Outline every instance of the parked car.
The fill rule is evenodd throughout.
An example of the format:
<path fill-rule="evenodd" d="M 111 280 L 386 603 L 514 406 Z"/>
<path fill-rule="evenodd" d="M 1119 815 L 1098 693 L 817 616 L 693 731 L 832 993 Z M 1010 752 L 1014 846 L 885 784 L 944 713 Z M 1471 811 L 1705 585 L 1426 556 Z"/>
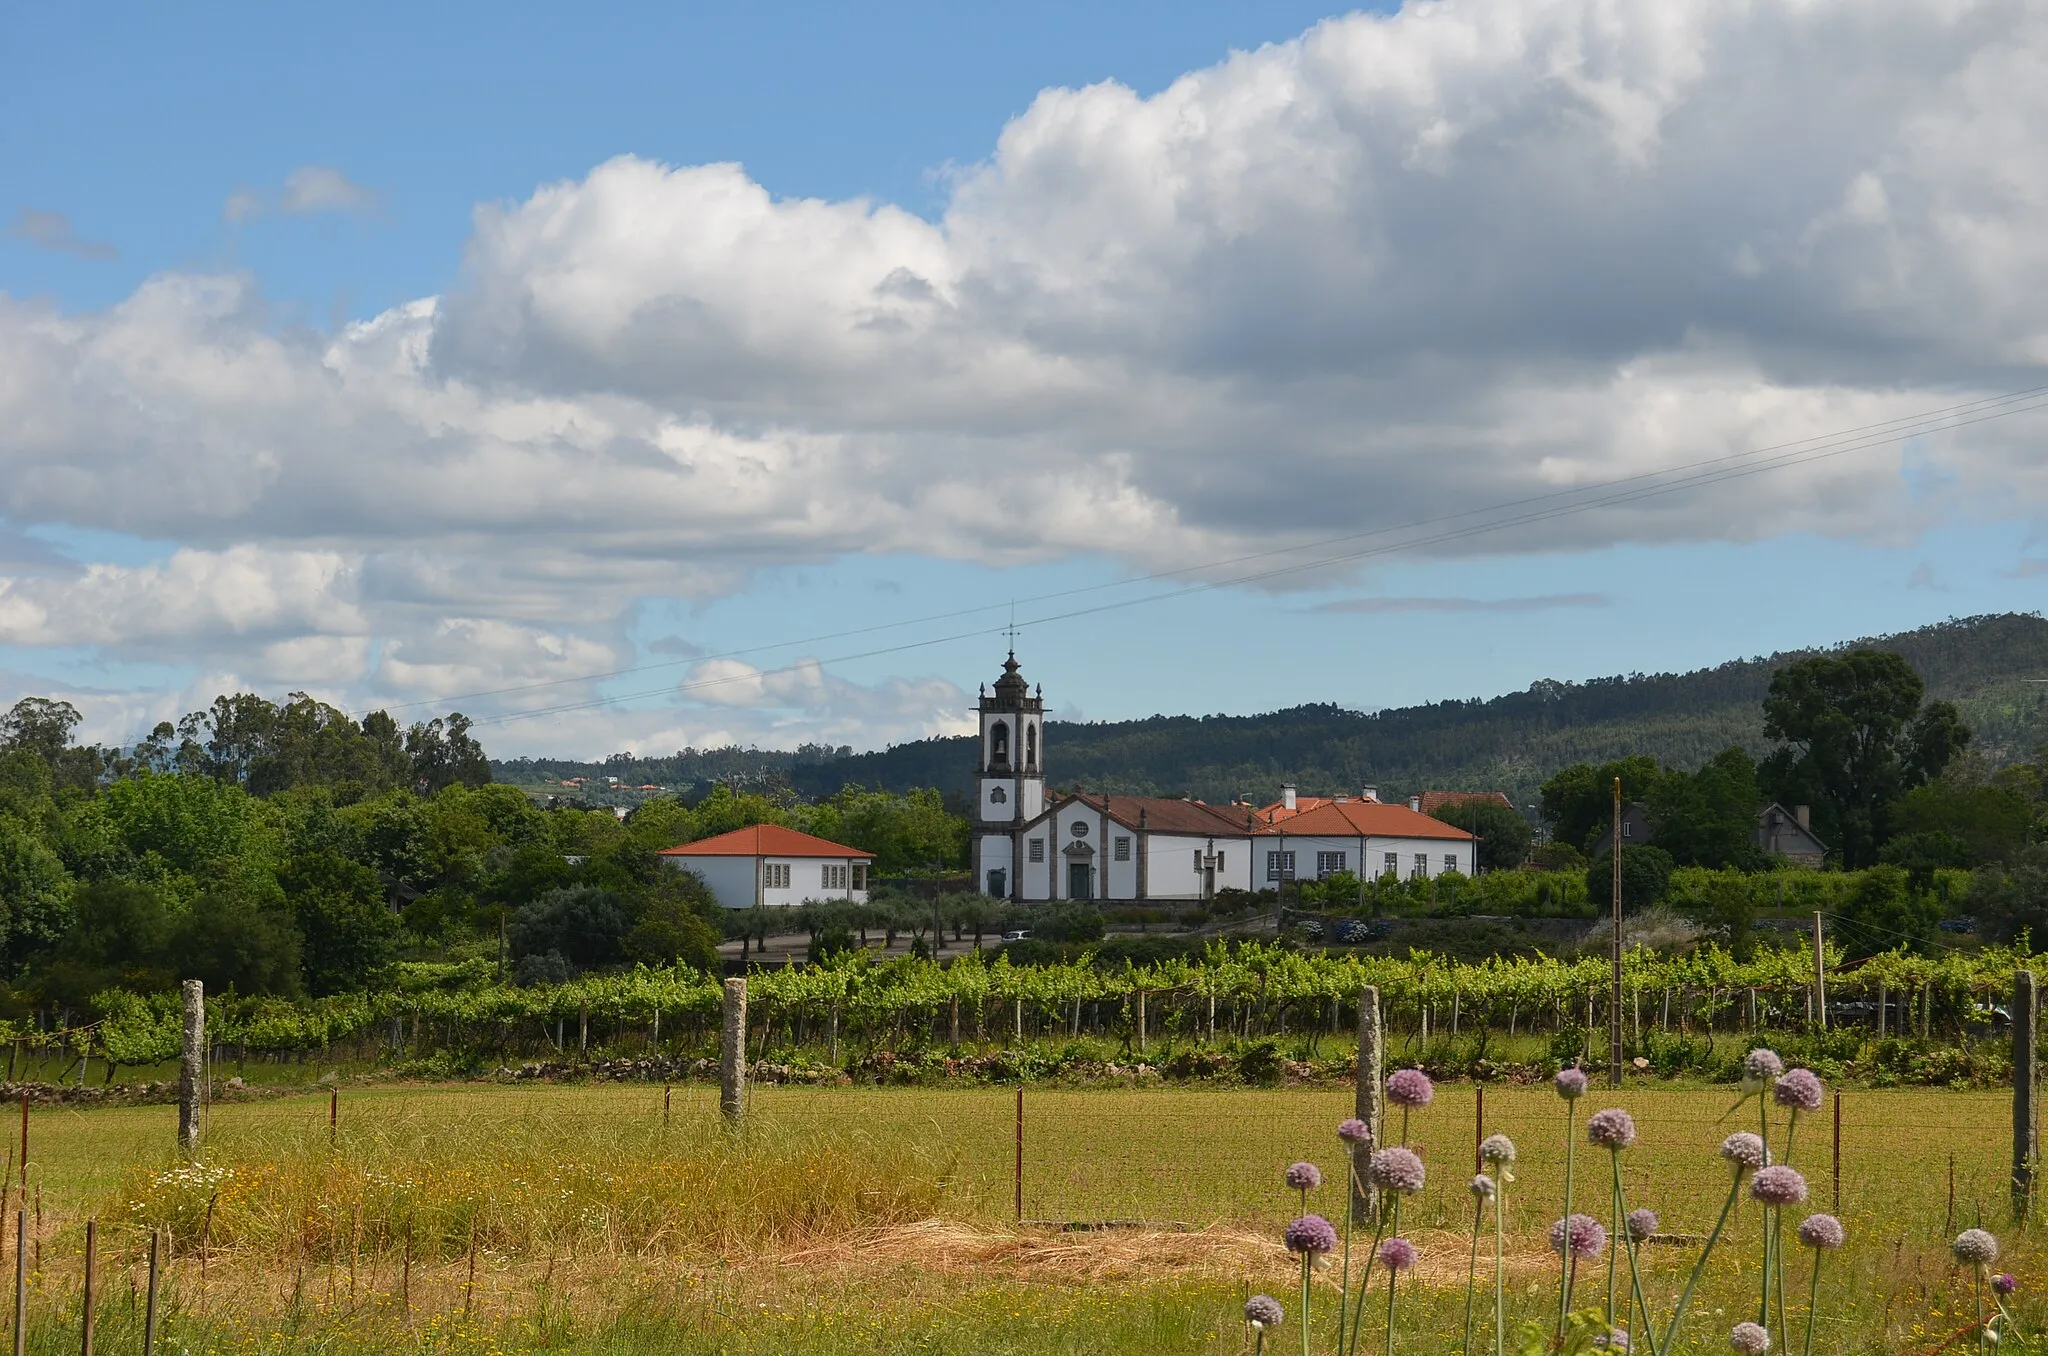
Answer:
<path fill-rule="evenodd" d="M 1001 939 L 1005 943 L 1021 941 L 1029 938 L 1031 934 L 1028 929 L 1015 929 L 1003 933 Z"/>
<path fill-rule="evenodd" d="M 1940 930 L 1953 933 L 1969 933 L 1975 931 L 1976 925 L 1974 917 L 1959 917 L 1942 919 L 1937 925 Z"/>

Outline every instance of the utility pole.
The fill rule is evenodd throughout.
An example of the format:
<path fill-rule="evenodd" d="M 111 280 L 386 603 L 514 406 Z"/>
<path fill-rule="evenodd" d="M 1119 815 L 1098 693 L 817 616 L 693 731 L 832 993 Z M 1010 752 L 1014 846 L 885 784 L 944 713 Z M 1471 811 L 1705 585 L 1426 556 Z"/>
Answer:
<path fill-rule="evenodd" d="M 1614 1088 L 1622 1087 L 1623 1045 L 1621 1014 L 1623 983 L 1622 872 L 1622 843 L 1623 809 L 1620 777 L 1615 777 L 1613 784 L 1612 903 L 1611 986 L 1609 1006 L 1609 1085 Z"/>

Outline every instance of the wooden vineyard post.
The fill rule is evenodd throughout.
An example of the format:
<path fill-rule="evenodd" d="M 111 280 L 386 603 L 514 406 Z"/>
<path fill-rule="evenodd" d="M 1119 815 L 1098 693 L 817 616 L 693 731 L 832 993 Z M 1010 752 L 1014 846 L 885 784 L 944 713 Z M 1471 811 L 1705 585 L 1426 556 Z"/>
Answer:
<path fill-rule="evenodd" d="M 186 980 L 183 984 L 183 1032 L 179 1085 L 179 1112 L 178 1133 L 180 1150 L 189 1158 L 197 1157 L 200 1147 L 201 1125 L 200 1109 L 203 1092 L 205 1041 L 204 985 L 201 980 Z"/>
<path fill-rule="evenodd" d="M 96 1245 L 97 1239 L 96 1220 L 90 1218 L 86 1221 L 85 1238 L 81 1328 L 81 1356 L 93 1356 L 96 1297 Z"/>
<path fill-rule="evenodd" d="M 330 1089 L 330 1150 L 338 1146 L 338 1086 Z"/>
<path fill-rule="evenodd" d="M 840 1003 L 836 998 L 830 1005 L 828 1011 L 828 1061 L 836 1066 L 839 1058 Z"/>
<path fill-rule="evenodd" d="M 1609 1020 L 1609 1087 L 1620 1088 L 1623 1082 L 1622 1062 L 1623 1044 L 1621 1017 L 1621 1002 L 1623 994 L 1623 811 L 1621 778 L 1615 777 L 1613 784 L 1614 834 L 1611 855 L 1611 890 L 1612 928 L 1610 940 L 1611 970 L 1608 1016 Z M 1591 1025 L 1591 998 L 1589 993 L 1589 1029 Z"/>
<path fill-rule="evenodd" d="M 1833 1133 L 1831 1166 L 1833 1209 L 1837 1215 L 1841 1210 L 1841 1142 L 1842 1110 L 1841 1093 L 1838 1088 L 1833 1095 Z"/>
<path fill-rule="evenodd" d="M 1823 937 L 1823 914 L 1819 911 L 1814 911 L 1813 918 L 1814 975 L 1814 1019 L 1818 1030 L 1825 1031 L 1827 1027 L 1824 944 Z"/>
<path fill-rule="evenodd" d="M 1356 1063 L 1355 1117 L 1366 1124 L 1371 1133 L 1370 1147 L 1379 1146 L 1383 1115 L 1384 1033 L 1377 986 L 1365 986 L 1360 990 Z M 1378 1197 L 1365 1185 L 1362 1172 L 1353 1174 L 1354 1182 L 1350 1207 L 1354 1222 L 1374 1219 Z"/>
<path fill-rule="evenodd" d="M 143 1343 L 143 1356 L 154 1356 L 156 1326 L 157 1322 L 160 1273 L 160 1254 L 161 1230 L 152 1229 L 149 1248 Z"/>
<path fill-rule="evenodd" d="M 1136 1049 L 1140 1056 L 1144 1055 L 1147 1049 L 1146 1038 L 1147 1017 L 1146 1004 L 1146 991 L 1140 987 L 1134 993 L 1135 1007 Z"/>
<path fill-rule="evenodd" d="M 1485 1136 L 1485 1084 L 1475 1084 L 1475 1148 L 1474 1171 L 1479 1172 L 1483 1167 L 1483 1161 L 1479 1152 Z"/>
<path fill-rule="evenodd" d="M 1020 1084 L 1016 1092 L 1015 1109 L 1015 1148 L 1013 1182 L 1015 1219 L 1021 1224 L 1023 1217 L 1024 1167 L 1025 1133 L 1024 1128 L 1024 1087 Z"/>
<path fill-rule="evenodd" d="M 721 1047 L 720 1076 L 721 1080 L 720 1109 L 727 1124 L 736 1126 L 744 1115 L 746 1087 L 747 983 L 744 978 L 731 978 L 723 981 L 724 1015 Z"/>
<path fill-rule="evenodd" d="M 2015 1219 L 2023 1224 L 2029 1218 L 2032 1186 L 2039 1150 L 2036 1099 L 2038 1087 L 2038 1058 L 2037 1047 L 2039 994 L 2035 973 L 2025 969 L 2015 972 L 2011 1014 L 2013 1087 L 2012 1200 Z"/>
<path fill-rule="evenodd" d="M 28 1235 L 26 1199 L 23 1208 L 17 1212 L 15 1285 L 13 1340 L 13 1356 L 25 1356 L 26 1345 L 27 1297 L 27 1257 Z"/>

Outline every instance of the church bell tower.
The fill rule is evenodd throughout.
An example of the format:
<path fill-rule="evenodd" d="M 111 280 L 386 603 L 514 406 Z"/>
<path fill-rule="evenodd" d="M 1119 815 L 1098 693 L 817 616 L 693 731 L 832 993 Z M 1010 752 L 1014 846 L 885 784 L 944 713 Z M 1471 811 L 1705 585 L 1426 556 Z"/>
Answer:
<path fill-rule="evenodd" d="M 1033 694 L 1021 674 L 1012 649 L 992 692 L 984 686 L 979 701 L 979 757 L 975 827 L 978 886 L 988 894 L 1001 898 L 1019 898 L 1019 828 L 1042 813 L 1045 804 L 1043 762 L 1043 693 Z"/>

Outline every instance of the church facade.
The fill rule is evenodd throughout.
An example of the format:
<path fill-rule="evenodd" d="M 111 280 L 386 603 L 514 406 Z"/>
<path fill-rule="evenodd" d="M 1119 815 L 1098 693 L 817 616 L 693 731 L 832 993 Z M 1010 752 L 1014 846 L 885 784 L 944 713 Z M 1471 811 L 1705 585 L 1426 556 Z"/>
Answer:
<path fill-rule="evenodd" d="M 1248 805 L 1214 806 L 1189 799 L 1047 792 L 1043 693 L 1023 680 L 1013 651 L 992 691 L 984 686 L 978 703 L 979 749 L 972 853 L 976 883 L 990 896 L 1017 901 L 1197 902 L 1225 889 L 1254 890 L 1285 881 L 1342 871 L 1432 876 L 1446 870 L 1473 873 L 1477 842 L 1471 835 L 1405 807 L 1340 797 L 1329 813 L 1315 812 L 1307 823 L 1274 825 Z M 1314 861 L 1315 870 L 1296 872 L 1296 861 Z"/>

